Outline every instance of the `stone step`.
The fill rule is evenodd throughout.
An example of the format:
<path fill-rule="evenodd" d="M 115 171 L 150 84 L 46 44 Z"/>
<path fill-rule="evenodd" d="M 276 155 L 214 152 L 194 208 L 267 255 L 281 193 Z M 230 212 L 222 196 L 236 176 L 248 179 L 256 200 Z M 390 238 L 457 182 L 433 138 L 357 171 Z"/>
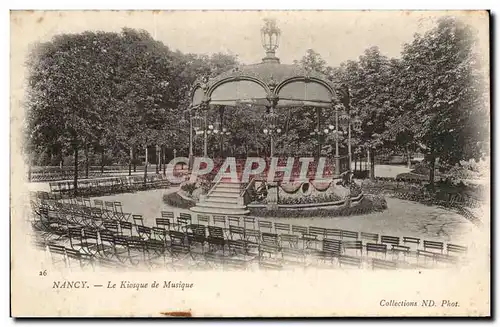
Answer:
<path fill-rule="evenodd" d="M 232 209 L 246 209 L 246 207 L 245 206 L 234 203 L 229 203 L 215 202 L 206 201 L 198 203 L 197 202 L 196 206 L 203 207 L 217 208 Z"/>
<path fill-rule="evenodd" d="M 208 196 L 205 201 L 214 202 L 228 203 L 232 203 L 237 204 L 238 202 L 238 198 L 231 197 L 231 198 L 226 197 Z"/>
<path fill-rule="evenodd" d="M 219 197 L 234 198 L 238 198 L 240 194 L 238 191 L 238 193 L 234 192 L 230 192 L 218 191 L 217 189 L 208 195 L 208 197 Z"/>
<path fill-rule="evenodd" d="M 240 194 L 240 189 L 238 188 L 230 188 L 223 186 L 216 186 L 214 190 L 213 191 L 230 193 L 239 194 Z"/>
<path fill-rule="evenodd" d="M 215 187 L 222 187 L 236 189 L 240 190 L 240 183 L 233 183 L 221 182 Z"/>
<path fill-rule="evenodd" d="M 196 205 L 190 209 L 192 212 L 209 214 L 230 215 L 245 215 L 249 213 L 249 210 L 245 209 L 234 209 L 222 208 L 204 207 Z"/>

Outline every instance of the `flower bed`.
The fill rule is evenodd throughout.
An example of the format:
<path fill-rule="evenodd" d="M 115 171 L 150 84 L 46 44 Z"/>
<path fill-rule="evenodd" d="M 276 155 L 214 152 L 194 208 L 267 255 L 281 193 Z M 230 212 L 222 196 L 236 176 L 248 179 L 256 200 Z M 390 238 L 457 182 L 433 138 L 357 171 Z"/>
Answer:
<path fill-rule="evenodd" d="M 265 207 L 249 208 L 251 216 L 252 215 L 263 217 L 297 218 L 308 217 L 329 217 L 350 216 L 367 214 L 369 213 L 382 211 L 388 208 L 384 196 L 369 195 L 364 197 L 357 203 L 349 207 L 343 206 L 336 208 L 323 208 L 297 209 L 291 210 L 288 208 L 280 208 L 270 209 Z"/>
<path fill-rule="evenodd" d="M 168 205 L 174 207 L 179 208 L 188 209 L 194 206 L 195 202 L 186 198 L 184 198 L 174 191 L 173 193 L 169 193 L 164 195 L 163 198 L 163 202 Z"/>

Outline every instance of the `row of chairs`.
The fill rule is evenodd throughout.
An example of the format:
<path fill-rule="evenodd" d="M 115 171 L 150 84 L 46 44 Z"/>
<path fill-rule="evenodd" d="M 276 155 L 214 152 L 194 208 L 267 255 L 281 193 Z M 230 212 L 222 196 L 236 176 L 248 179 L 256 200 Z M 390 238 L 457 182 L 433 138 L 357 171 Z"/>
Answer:
<path fill-rule="evenodd" d="M 144 176 L 126 176 L 110 178 L 82 180 L 78 180 L 78 191 L 79 195 L 88 196 L 99 196 L 127 192 L 131 192 L 168 187 L 170 183 L 165 175 L 159 174 L 151 175 L 144 180 Z M 65 196 L 73 196 L 74 184 L 72 181 L 62 181 L 58 182 L 49 182 L 50 192 Z"/>
<path fill-rule="evenodd" d="M 301 226 L 265 221 L 251 217 L 198 215 L 196 225 L 188 212 L 176 215 L 172 212 L 164 211 L 154 220 L 155 225 L 147 226 L 142 215 L 127 214 L 122 216 L 121 202 L 94 202 L 94 206 L 90 207 L 85 199 L 83 204 L 77 203 L 40 202 L 38 210 L 38 230 L 43 232 L 47 241 L 57 243 L 81 235 L 86 235 L 86 240 L 90 237 L 97 242 L 107 237 L 109 243 L 126 248 L 130 246 L 134 249 L 162 244 L 165 249 L 177 244 L 185 245 L 184 251 L 192 251 L 192 244 L 198 244 L 202 254 L 213 252 L 218 249 L 224 252 L 243 254 L 251 253 L 253 248 L 258 250 L 259 260 L 279 256 L 291 256 L 295 258 L 310 257 L 322 252 L 337 254 L 326 256 L 330 258 L 336 258 L 339 265 L 346 265 L 357 260 L 338 257 L 346 255 L 356 257 L 362 261 L 372 255 L 379 255 L 386 259 L 388 253 L 407 256 L 415 254 L 417 258 L 423 257 L 427 260 L 431 255 L 433 261 L 454 260 L 450 257 L 467 252 L 467 248 L 453 244 L 446 244 L 446 254 L 444 254 L 444 243 L 417 239 L 412 237 L 398 237 L 338 229 L 329 229 L 313 226 Z M 102 205 L 113 206 L 113 210 L 103 210 L 97 206 Z M 407 243 L 416 245 L 416 250 L 410 250 Z M 80 239 L 79 244 L 85 243 Z M 87 254 L 92 251 L 83 251 Z M 419 248 L 422 243 L 423 249 Z"/>

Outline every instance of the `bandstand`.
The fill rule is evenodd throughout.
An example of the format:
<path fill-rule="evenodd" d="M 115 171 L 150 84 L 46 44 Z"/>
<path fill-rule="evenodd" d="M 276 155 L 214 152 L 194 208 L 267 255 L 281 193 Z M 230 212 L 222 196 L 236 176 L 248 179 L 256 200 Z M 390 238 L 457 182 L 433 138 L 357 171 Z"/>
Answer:
<path fill-rule="evenodd" d="M 320 137 L 320 133 L 333 133 L 335 141 L 335 154 L 333 160 L 332 178 L 339 177 L 341 173 L 348 169 L 347 158 L 339 156 L 339 112 L 342 108 L 342 88 L 332 82 L 329 77 L 317 71 L 306 69 L 297 65 L 282 64 L 276 54 L 281 33 L 274 20 L 266 20 L 265 24 L 261 31 L 262 44 L 265 50 L 266 54 L 260 63 L 240 66 L 214 77 L 200 77 L 193 85 L 191 95 L 191 105 L 189 109 L 192 125 L 193 118 L 205 133 L 204 150 L 204 156 L 207 156 L 207 114 L 211 110 L 219 110 L 221 117 L 221 123 L 224 110 L 237 106 L 246 105 L 249 111 L 257 107 L 265 107 L 268 125 L 263 132 L 270 134 L 270 154 L 272 158 L 275 153 L 274 136 L 279 129 L 279 124 L 277 112 L 280 108 L 301 107 L 305 110 L 315 110 L 316 116 L 316 123 L 315 132 L 311 132 L 312 137 Z M 220 203 L 228 200 L 223 197 L 234 191 L 234 203 L 238 210 L 227 210 L 222 212 L 228 214 L 241 214 L 246 212 L 241 194 L 237 199 L 236 195 L 240 190 L 241 186 L 231 185 L 224 185 L 223 193 L 216 190 L 211 190 L 212 197 Z M 189 155 L 191 164 L 193 156 L 193 128 L 191 128 Z M 335 124 L 322 126 L 322 122 L 333 115 Z M 191 210 L 202 212 L 211 212 L 202 208 L 196 207 Z"/>

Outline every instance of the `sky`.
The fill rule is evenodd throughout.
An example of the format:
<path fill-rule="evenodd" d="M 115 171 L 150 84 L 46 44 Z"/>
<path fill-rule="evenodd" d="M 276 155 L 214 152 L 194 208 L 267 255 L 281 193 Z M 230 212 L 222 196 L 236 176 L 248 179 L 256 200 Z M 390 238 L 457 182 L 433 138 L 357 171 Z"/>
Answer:
<path fill-rule="evenodd" d="M 263 25 L 263 18 L 275 18 L 281 31 L 280 46 L 276 52 L 282 63 L 290 63 L 302 57 L 308 49 L 313 49 L 321 55 L 330 66 L 336 66 L 347 60 L 355 60 L 369 47 L 378 46 L 383 54 L 392 57 L 398 57 L 404 43 L 411 42 L 415 33 L 422 33 L 433 27 L 438 17 L 448 14 L 459 15 L 477 25 L 482 21 L 477 16 L 460 12 L 404 11 L 155 11 L 36 11 L 32 12 L 17 12 L 11 15 L 11 43 L 26 45 L 36 41 L 45 41 L 57 34 L 66 33 L 77 33 L 87 30 L 119 31 L 124 27 L 144 29 L 173 50 L 202 54 L 221 52 L 236 54 L 243 64 L 259 63 L 265 54 L 260 41 L 260 29 Z"/>

